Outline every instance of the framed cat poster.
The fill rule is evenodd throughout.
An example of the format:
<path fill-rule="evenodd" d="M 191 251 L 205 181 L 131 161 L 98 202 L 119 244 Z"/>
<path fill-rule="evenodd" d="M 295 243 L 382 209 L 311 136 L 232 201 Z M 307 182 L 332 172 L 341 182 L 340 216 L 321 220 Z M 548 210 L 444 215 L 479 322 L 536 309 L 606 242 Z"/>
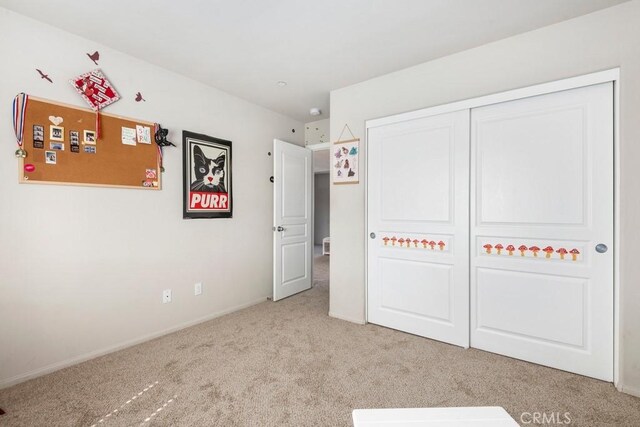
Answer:
<path fill-rule="evenodd" d="M 231 141 L 224 140 L 183 130 L 183 218 L 232 218 L 231 146 Z"/>

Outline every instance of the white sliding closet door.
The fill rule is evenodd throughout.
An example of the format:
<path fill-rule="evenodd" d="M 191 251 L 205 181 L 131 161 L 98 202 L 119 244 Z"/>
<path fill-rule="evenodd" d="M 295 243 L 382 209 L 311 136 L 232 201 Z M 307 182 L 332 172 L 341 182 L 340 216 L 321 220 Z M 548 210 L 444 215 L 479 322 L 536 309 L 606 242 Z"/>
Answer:
<path fill-rule="evenodd" d="M 368 309 L 368 321 L 381 325 L 465 347 L 469 346 L 469 250 L 468 246 L 469 190 L 469 110 L 376 127 L 368 129 Z"/>
<path fill-rule="evenodd" d="M 471 294 L 471 346 L 493 352 L 609 381 L 613 378 L 613 91 L 612 83 L 607 83 L 473 109 L 471 115 Z"/>

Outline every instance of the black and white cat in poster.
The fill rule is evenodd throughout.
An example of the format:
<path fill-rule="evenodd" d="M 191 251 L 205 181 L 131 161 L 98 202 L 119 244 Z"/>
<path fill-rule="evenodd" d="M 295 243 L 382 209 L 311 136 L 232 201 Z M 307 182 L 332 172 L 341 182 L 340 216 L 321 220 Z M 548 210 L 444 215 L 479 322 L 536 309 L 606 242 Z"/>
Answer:
<path fill-rule="evenodd" d="M 232 218 L 231 178 L 231 142 L 201 134 L 183 131 L 184 196 L 183 205 L 183 218 Z"/>

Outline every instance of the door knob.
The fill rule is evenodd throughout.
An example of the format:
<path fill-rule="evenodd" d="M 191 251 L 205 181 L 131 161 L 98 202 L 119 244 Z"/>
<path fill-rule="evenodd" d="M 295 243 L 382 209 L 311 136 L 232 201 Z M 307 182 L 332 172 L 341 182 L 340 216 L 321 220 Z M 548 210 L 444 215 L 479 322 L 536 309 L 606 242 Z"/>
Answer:
<path fill-rule="evenodd" d="M 285 230 L 285 228 L 281 226 L 277 226 L 277 229 L 275 229 L 279 232 L 281 232 Z"/>
<path fill-rule="evenodd" d="M 370 233 L 370 238 L 373 239 L 377 238 L 376 237 L 376 234 L 373 232 Z"/>
<path fill-rule="evenodd" d="M 608 251 L 608 248 L 606 244 L 600 243 L 601 244 L 597 244 L 595 248 L 596 252 L 600 253 L 604 253 Z"/>

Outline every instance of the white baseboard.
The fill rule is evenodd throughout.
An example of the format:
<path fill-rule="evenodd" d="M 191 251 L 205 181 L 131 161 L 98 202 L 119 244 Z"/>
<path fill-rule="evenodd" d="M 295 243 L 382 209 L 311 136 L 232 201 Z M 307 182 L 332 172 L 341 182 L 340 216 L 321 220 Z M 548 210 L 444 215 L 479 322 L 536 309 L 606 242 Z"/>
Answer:
<path fill-rule="evenodd" d="M 327 314 L 331 317 L 342 320 L 362 325 L 366 324 L 366 322 L 362 319 L 357 319 L 337 314 L 330 312 Z"/>
<path fill-rule="evenodd" d="M 194 320 L 188 321 L 172 327 L 113 345 L 105 348 L 87 353 L 59 362 L 21 374 L 0 381 L 0 389 L 6 388 L 31 379 L 54 372 L 61 369 L 98 357 L 111 353 L 169 334 L 222 316 L 257 304 L 267 300 L 267 296 L 264 296 L 259 299 L 214 313 L 205 316 Z"/>
<path fill-rule="evenodd" d="M 640 397 L 640 388 L 625 386 L 623 385 L 618 387 L 619 391 L 636 397 Z"/>

